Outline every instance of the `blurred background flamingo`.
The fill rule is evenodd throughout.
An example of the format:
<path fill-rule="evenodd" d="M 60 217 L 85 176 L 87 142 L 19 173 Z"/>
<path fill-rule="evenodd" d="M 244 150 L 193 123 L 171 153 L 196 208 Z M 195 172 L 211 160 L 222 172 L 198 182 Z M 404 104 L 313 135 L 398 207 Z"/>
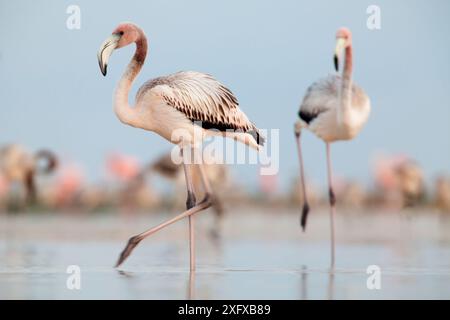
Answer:
<path fill-rule="evenodd" d="M 374 166 L 375 197 L 374 201 L 378 204 L 393 209 L 399 209 L 403 207 L 415 206 L 424 202 L 425 198 L 425 192 L 424 175 L 422 170 L 418 163 L 409 157 L 403 154 L 397 154 L 390 156 L 378 156 L 375 161 Z"/>
<path fill-rule="evenodd" d="M 119 190 L 117 199 L 120 206 L 127 212 L 134 211 L 139 208 L 148 208 L 155 205 L 159 202 L 159 198 L 155 191 L 147 182 L 148 178 L 146 172 L 142 167 L 137 158 L 122 153 L 114 152 L 107 157 L 106 164 L 107 175 L 115 183 Z"/>
<path fill-rule="evenodd" d="M 80 197 L 82 191 L 85 184 L 85 175 L 81 167 L 73 163 L 66 163 L 60 167 L 54 180 L 48 189 L 45 195 L 45 203 L 48 207 L 56 209 L 72 209 L 78 211 L 78 208 L 81 208 Z"/>
<path fill-rule="evenodd" d="M 37 194 L 36 177 L 39 175 L 46 175 L 51 173 L 56 169 L 58 161 L 54 153 L 49 150 L 45 149 L 40 150 L 34 153 L 29 152 L 25 147 L 17 144 L 5 145 L 0 150 L 0 170 L 1 182 L 0 193 L 6 194 L 14 184 L 18 184 L 22 189 L 19 193 L 19 197 L 18 201 L 21 207 L 35 203 L 37 199 Z"/>
<path fill-rule="evenodd" d="M 439 210 L 443 212 L 450 213 L 450 178 L 444 175 L 441 175 L 436 179 L 434 189 L 435 196 L 434 197 L 434 204 Z"/>

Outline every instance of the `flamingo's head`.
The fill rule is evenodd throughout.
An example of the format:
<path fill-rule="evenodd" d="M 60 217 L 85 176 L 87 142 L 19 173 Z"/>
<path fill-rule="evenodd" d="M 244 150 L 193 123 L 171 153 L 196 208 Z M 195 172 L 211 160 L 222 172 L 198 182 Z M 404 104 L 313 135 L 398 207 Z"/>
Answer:
<path fill-rule="evenodd" d="M 100 68 L 103 75 L 106 76 L 108 62 L 111 55 L 114 50 L 128 45 L 137 41 L 140 37 L 141 31 L 138 26 L 132 23 L 121 23 L 115 28 L 110 37 L 107 38 L 102 44 L 99 50 L 97 55 Z"/>
<path fill-rule="evenodd" d="M 347 28 L 343 27 L 339 29 L 338 30 L 336 34 L 336 44 L 334 58 L 334 65 L 337 72 L 339 69 L 339 61 L 341 56 L 344 49 L 351 45 L 351 31 Z"/>

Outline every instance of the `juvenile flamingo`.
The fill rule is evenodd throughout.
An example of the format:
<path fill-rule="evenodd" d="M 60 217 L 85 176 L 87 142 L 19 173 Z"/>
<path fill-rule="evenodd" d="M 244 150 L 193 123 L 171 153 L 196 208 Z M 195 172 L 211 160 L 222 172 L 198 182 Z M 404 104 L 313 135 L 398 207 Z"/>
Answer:
<path fill-rule="evenodd" d="M 7 186 L 12 182 L 16 181 L 22 184 L 25 191 L 25 198 L 27 205 L 36 202 L 36 188 L 35 179 L 37 174 L 49 174 L 55 170 L 58 162 L 55 154 L 48 150 L 44 149 L 40 150 L 33 154 L 29 152 L 23 147 L 17 144 L 11 144 L 0 148 L 0 172 L 6 181 Z M 45 162 L 45 166 L 43 167 L 39 164 L 43 159 Z"/>
<path fill-rule="evenodd" d="M 132 251 L 143 239 L 177 221 L 189 216 L 190 260 L 190 269 L 195 270 L 195 252 L 194 219 L 193 215 L 211 206 L 215 201 L 210 185 L 203 168 L 202 161 L 193 161 L 199 166 L 206 195 L 202 201 L 196 202 L 191 175 L 192 160 L 190 156 L 193 149 L 197 149 L 202 140 L 207 136 L 214 136 L 218 135 L 230 137 L 258 150 L 263 143 L 263 139 L 260 135 L 257 128 L 239 108 L 237 99 L 230 90 L 209 75 L 197 72 L 181 72 L 147 81 L 138 91 L 135 102 L 135 106 L 131 107 L 128 102 L 129 91 L 134 80 L 144 64 L 147 52 L 147 39 L 141 28 L 132 23 L 121 23 L 101 46 L 97 56 L 102 74 L 106 75 L 109 58 L 114 50 L 135 43 L 136 47 L 135 53 L 125 72 L 117 85 L 113 99 L 114 110 L 120 121 L 131 126 L 154 132 L 180 147 L 180 154 L 183 159 L 187 190 L 186 211 L 179 215 L 157 226 L 130 238 L 127 245 L 119 257 L 116 267 L 122 264 Z"/>
<path fill-rule="evenodd" d="M 326 146 L 330 212 L 331 246 L 331 268 L 335 266 L 335 224 L 334 226 L 336 198 L 333 190 L 330 148 L 330 143 L 341 140 L 351 140 L 358 134 L 368 119 L 371 107 L 369 98 L 362 89 L 352 82 L 352 38 L 350 30 L 346 28 L 340 28 L 336 34 L 336 44 L 334 58 L 335 70 L 339 71 L 339 59 L 345 50 L 345 57 L 342 75 L 331 75 L 312 84 L 308 89 L 300 106 L 299 117 L 295 124 L 295 134 L 299 159 L 301 180 L 303 188 L 303 196 L 304 202 L 301 219 L 301 227 L 305 230 L 309 206 L 306 195 L 303 160 L 300 140 L 301 130 L 304 128 L 308 129 L 325 142 Z"/>

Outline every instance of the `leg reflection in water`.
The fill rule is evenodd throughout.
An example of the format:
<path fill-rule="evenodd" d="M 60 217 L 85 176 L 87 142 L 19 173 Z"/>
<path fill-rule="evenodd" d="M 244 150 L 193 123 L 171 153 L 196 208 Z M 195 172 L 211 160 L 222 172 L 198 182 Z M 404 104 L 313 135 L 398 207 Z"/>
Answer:
<path fill-rule="evenodd" d="M 190 272 L 189 275 L 187 290 L 187 295 L 186 299 L 189 300 L 194 300 L 195 298 L 195 272 Z"/>

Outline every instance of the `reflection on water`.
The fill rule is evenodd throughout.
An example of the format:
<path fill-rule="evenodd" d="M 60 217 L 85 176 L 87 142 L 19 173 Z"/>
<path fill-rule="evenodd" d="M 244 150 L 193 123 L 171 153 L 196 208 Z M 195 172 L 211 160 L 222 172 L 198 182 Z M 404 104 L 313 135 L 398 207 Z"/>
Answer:
<path fill-rule="evenodd" d="M 304 265 L 302 265 L 301 278 L 301 297 L 303 300 L 307 300 L 308 298 L 307 290 L 308 286 L 307 281 L 308 275 L 307 271 L 307 267 Z"/>
<path fill-rule="evenodd" d="M 128 236 L 167 218 L 159 215 L 131 219 L 109 215 L 87 218 L 60 216 L 38 216 L 0 217 L 0 299 L 36 299 L 40 298 L 85 299 L 311 299 L 450 298 L 450 244 L 449 221 L 446 217 L 416 213 L 407 217 L 382 215 L 364 216 L 350 214 L 343 219 L 338 219 L 337 266 L 333 273 L 328 268 L 329 260 L 328 225 L 326 215 L 316 214 L 311 220 L 310 228 L 307 233 L 301 233 L 294 221 L 296 216 L 288 213 L 258 215 L 250 210 L 226 217 L 223 236 L 213 241 L 209 235 L 209 215 L 199 216 L 197 234 L 197 272 L 189 273 L 188 230 L 186 223 L 179 223 L 142 242 L 120 270 L 112 267 Z M 374 264 L 380 266 L 382 273 L 382 290 L 368 290 L 366 268 Z M 81 267 L 81 290 L 67 290 L 67 266 L 74 264 Z"/>
<path fill-rule="evenodd" d="M 329 300 L 333 300 L 334 298 L 334 271 L 330 271 L 328 277 L 328 290 L 327 299 Z"/>
<path fill-rule="evenodd" d="M 189 276 L 188 285 L 187 295 L 186 299 L 191 300 L 195 299 L 195 272 L 189 272 Z"/>

